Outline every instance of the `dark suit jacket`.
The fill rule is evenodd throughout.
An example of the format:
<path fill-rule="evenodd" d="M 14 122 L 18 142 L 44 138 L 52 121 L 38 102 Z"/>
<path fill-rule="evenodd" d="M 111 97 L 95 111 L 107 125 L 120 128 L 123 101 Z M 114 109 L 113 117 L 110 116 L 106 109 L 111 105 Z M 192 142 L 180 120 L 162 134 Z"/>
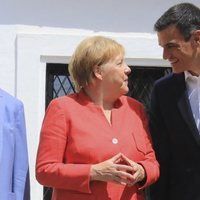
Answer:
<path fill-rule="evenodd" d="M 154 86 L 152 94 L 150 114 L 150 129 L 157 158 L 160 164 L 161 175 L 159 181 L 151 187 L 150 194 L 151 192 L 151 200 L 200 200 L 200 136 L 195 123 L 188 98 L 185 82 L 184 73 L 172 74 L 157 81 Z"/>

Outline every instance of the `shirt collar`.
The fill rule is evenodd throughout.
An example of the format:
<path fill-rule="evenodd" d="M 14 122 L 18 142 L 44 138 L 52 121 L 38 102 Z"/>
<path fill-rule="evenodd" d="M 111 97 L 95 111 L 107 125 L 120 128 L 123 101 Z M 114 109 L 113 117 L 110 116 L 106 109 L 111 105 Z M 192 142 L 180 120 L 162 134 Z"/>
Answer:
<path fill-rule="evenodd" d="M 185 79 L 185 81 L 191 80 L 191 79 L 195 80 L 200 79 L 200 76 L 194 76 L 188 71 L 184 71 Z"/>

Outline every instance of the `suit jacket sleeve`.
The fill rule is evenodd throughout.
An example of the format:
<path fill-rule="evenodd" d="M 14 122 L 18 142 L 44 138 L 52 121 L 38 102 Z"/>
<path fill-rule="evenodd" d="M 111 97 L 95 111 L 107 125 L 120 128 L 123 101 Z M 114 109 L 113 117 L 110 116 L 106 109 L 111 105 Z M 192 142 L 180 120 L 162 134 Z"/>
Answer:
<path fill-rule="evenodd" d="M 16 199 L 19 200 L 29 200 L 30 198 L 29 176 L 28 167 L 28 155 L 27 148 L 26 131 L 24 113 L 23 105 L 21 102 L 17 102 L 17 108 L 15 124 L 15 130 L 14 130 L 16 138 L 15 144 L 14 173 L 14 190 L 16 194 Z"/>
<path fill-rule="evenodd" d="M 150 191 L 151 199 L 154 200 L 168 200 L 167 194 L 168 196 L 169 172 L 170 148 L 168 143 L 167 128 L 164 122 L 164 121 L 160 108 L 162 106 L 164 106 L 165 102 L 163 103 L 157 94 L 158 93 L 157 89 L 157 85 L 156 84 L 152 92 L 151 102 L 150 117 L 150 131 L 153 141 L 153 145 L 156 155 L 158 161 L 160 165 L 160 177 L 158 181 L 150 187 Z"/>
<path fill-rule="evenodd" d="M 143 106 L 142 105 L 141 114 L 140 116 L 143 123 L 143 128 L 144 126 L 145 133 L 143 136 L 145 140 L 146 150 L 145 159 L 139 162 L 144 168 L 146 172 L 146 180 L 144 184 L 140 189 L 142 189 L 155 182 L 158 178 L 160 173 L 159 172 L 159 165 L 156 159 L 154 150 L 153 150 L 151 137 L 149 133 L 149 128 L 148 119 L 144 110 Z"/>

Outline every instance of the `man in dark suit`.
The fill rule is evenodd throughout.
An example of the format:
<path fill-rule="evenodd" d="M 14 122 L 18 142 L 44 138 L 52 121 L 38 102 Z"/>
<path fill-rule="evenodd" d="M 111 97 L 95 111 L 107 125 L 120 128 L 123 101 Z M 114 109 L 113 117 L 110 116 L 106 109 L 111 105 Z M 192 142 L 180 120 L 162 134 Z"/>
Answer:
<path fill-rule="evenodd" d="M 160 164 L 161 173 L 160 178 L 156 184 L 152 186 L 150 190 L 151 200 L 200 200 L 200 9 L 189 3 L 181 3 L 169 8 L 155 23 L 154 28 L 157 33 L 159 44 L 163 49 L 163 58 L 168 60 L 172 67 L 173 73 L 157 81 L 154 86 L 152 94 L 150 114 L 150 129 L 157 158 Z"/>

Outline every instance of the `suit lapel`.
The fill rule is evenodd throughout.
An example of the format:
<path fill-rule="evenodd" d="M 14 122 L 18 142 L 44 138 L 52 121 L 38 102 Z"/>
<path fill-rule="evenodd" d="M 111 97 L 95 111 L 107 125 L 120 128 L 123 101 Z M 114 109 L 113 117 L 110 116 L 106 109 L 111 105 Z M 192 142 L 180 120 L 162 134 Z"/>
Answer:
<path fill-rule="evenodd" d="M 200 144 L 200 136 L 194 119 L 193 116 L 189 100 L 188 101 L 188 96 L 187 92 L 186 87 L 184 76 L 184 73 L 177 75 L 177 83 L 176 83 L 178 87 L 175 87 L 181 89 L 177 92 L 176 90 L 176 94 L 178 95 L 177 102 L 178 107 L 181 114 L 186 124 L 187 124 L 191 131 L 194 137 L 198 144 Z"/>

